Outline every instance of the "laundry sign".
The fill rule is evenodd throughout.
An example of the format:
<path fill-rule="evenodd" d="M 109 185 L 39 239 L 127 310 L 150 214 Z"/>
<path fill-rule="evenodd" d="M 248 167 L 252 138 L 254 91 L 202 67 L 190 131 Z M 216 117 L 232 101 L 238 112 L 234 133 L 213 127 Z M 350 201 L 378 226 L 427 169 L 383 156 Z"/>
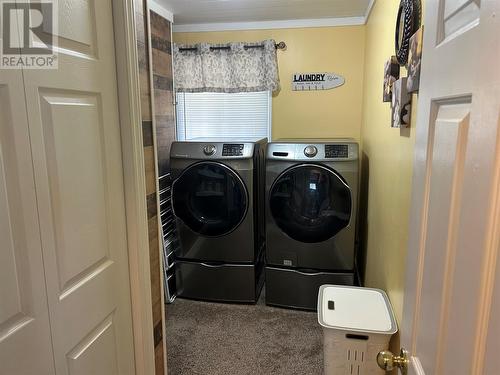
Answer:
<path fill-rule="evenodd" d="M 340 86 L 346 83 L 344 77 L 334 73 L 324 72 L 319 73 L 294 73 L 292 80 L 292 91 L 304 91 L 327 90 L 332 89 Z"/>

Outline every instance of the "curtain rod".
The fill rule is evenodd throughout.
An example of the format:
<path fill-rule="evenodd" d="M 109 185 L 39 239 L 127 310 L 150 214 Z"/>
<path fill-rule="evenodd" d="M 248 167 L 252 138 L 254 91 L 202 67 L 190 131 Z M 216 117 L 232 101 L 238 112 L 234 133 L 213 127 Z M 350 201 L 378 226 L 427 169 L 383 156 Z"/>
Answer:
<path fill-rule="evenodd" d="M 283 50 L 286 49 L 286 43 L 282 41 L 276 44 L 275 43 L 275 48 Z M 181 52 L 188 51 L 196 51 L 198 47 L 188 47 L 184 48 L 179 48 L 180 53 Z M 223 46 L 219 47 L 210 47 L 210 50 L 228 50 L 231 48 L 228 46 Z M 247 45 L 243 47 L 246 48 L 262 48 L 265 46 L 263 45 Z"/>

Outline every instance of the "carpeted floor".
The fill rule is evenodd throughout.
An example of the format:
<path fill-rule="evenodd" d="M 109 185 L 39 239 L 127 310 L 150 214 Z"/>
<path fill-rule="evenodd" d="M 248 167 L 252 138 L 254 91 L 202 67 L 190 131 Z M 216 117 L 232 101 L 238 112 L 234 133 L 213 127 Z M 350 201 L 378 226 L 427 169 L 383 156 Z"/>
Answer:
<path fill-rule="evenodd" d="M 265 306 L 262 295 L 258 305 L 243 305 L 221 304 L 178 299 L 171 305 L 167 306 L 167 320 L 166 325 L 167 335 L 168 369 L 169 375 L 293 375 L 320 375 L 323 371 L 322 331 L 317 321 L 317 313 L 291 310 Z"/>

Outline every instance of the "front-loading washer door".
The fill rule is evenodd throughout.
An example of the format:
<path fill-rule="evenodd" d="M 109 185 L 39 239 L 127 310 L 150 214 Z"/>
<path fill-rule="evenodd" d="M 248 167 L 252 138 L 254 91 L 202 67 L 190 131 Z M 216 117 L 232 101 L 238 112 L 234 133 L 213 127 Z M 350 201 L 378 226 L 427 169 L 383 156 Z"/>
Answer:
<path fill-rule="evenodd" d="M 223 164 L 215 162 L 200 162 L 187 168 L 174 182 L 172 189 L 172 204 L 175 215 L 190 229 L 198 234 L 209 237 L 216 237 L 226 235 L 236 229 L 243 220 L 248 209 L 248 194 L 244 183 L 235 171 Z"/>
<path fill-rule="evenodd" d="M 271 188 L 269 198 L 270 212 L 280 230 L 293 239 L 305 243 L 316 243 L 325 241 L 333 237 L 350 223 L 352 204 L 351 190 L 344 180 L 333 170 L 322 165 L 310 164 L 301 164 L 288 169 L 278 176 Z"/>

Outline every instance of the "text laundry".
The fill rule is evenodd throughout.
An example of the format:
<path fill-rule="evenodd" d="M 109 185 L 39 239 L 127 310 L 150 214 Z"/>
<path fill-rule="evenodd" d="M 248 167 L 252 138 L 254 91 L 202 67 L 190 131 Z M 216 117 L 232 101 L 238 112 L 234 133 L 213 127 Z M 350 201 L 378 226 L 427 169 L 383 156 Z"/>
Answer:
<path fill-rule="evenodd" d="M 298 74 L 294 75 L 294 82 L 310 82 L 321 81 L 325 81 L 325 78 L 326 74 L 301 74 L 297 75 Z"/>

